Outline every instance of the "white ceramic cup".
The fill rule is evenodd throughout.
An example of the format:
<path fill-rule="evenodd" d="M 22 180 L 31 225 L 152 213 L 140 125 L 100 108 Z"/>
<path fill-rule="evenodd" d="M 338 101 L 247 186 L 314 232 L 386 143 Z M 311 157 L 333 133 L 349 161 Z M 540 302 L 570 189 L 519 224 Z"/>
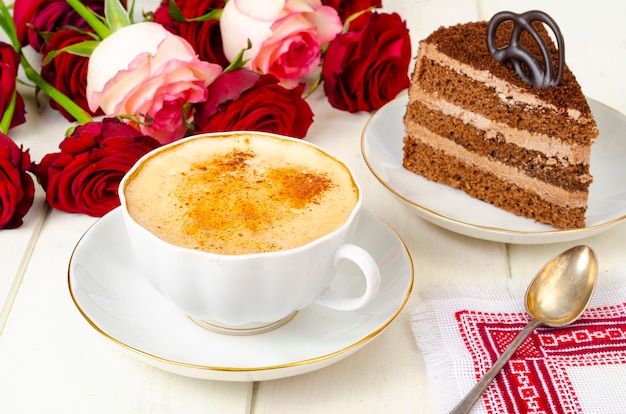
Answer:
<path fill-rule="evenodd" d="M 129 214 L 125 190 L 137 170 L 150 160 L 172 147 L 197 139 L 210 139 L 215 136 L 228 136 L 236 138 L 240 132 L 201 135 L 180 140 L 155 150 L 140 159 L 122 180 L 119 191 L 121 205 L 130 243 L 147 279 L 154 288 L 202 326 L 227 333 L 257 333 L 272 329 L 285 323 L 299 310 L 315 302 L 332 309 L 351 311 L 363 307 L 375 297 L 380 287 L 380 273 L 375 259 L 362 248 L 348 242 L 356 227 L 362 206 L 362 195 L 353 174 L 347 166 L 318 147 L 305 141 L 264 133 L 252 134 L 314 147 L 336 162 L 342 164 L 351 175 L 358 194 L 356 202 L 346 221 L 337 229 L 304 245 L 285 250 L 235 255 L 217 254 L 178 246 L 164 241 L 136 222 Z M 359 297 L 346 297 L 338 294 L 330 288 L 340 261 L 352 261 L 362 272 L 366 287 Z"/>

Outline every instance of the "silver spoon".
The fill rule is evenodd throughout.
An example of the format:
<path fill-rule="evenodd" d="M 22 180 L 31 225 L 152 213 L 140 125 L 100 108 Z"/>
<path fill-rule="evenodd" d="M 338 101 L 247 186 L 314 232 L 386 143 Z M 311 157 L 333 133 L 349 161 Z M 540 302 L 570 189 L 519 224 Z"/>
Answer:
<path fill-rule="evenodd" d="M 465 397 L 449 414 L 469 413 L 472 408 L 487 388 L 491 382 L 530 333 L 539 326 L 560 327 L 570 324 L 580 317 L 587 306 L 595 287 L 597 276 L 597 261 L 594 251 L 588 246 L 577 246 L 567 250 L 550 260 L 535 276 L 526 290 L 525 301 L 526 310 L 531 317 L 530 321 L 511 343 L 490 369 Z"/>

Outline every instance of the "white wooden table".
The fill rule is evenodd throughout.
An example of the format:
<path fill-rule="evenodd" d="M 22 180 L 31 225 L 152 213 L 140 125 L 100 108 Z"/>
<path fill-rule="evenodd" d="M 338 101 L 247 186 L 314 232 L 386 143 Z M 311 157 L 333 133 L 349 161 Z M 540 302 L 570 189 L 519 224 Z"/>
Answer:
<path fill-rule="evenodd" d="M 394 227 L 408 246 L 414 262 L 415 286 L 405 309 L 386 331 L 363 349 L 332 366 L 299 376 L 257 383 L 198 380 L 161 371 L 132 358 L 96 333 L 77 311 L 67 290 L 68 260 L 81 235 L 95 222 L 94 218 L 49 210 L 43 201 L 43 191 L 38 187 L 36 202 L 20 229 L 0 231 L 0 413 L 407 413 L 435 413 L 423 359 L 412 338 L 408 317 L 411 308 L 420 301 L 420 290 L 427 285 L 451 281 L 474 282 L 497 282 L 508 278 L 529 279 L 548 258 L 574 244 L 583 243 L 593 246 L 600 260 L 601 273 L 625 261 L 626 225 L 620 225 L 600 235 L 574 242 L 542 245 L 511 245 L 469 238 L 444 230 L 422 220 L 397 201 L 370 173 L 360 153 L 361 133 L 370 113 L 350 114 L 331 109 L 319 91 L 309 99 L 317 118 L 307 138 L 338 156 L 354 169 L 365 192 L 365 207 Z M 483 0 L 476 3 L 465 0 L 385 0 L 385 9 L 399 12 L 408 22 L 416 50 L 417 41 L 439 26 L 491 17 L 498 10 L 526 11 L 537 7 L 554 16 L 566 36 L 566 57 L 587 95 L 626 114 L 626 29 L 621 20 L 626 14 L 626 3 L 619 0 L 574 3 L 564 0 L 523 2 L 522 9 L 512 0 Z M 69 124 L 56 112 L 35 107 L 33 99 L 28 100 L 28 123 L 12 132 L 13 139 L 30 149 L 33 159 L 39 161 L 44 154 L 55 150 Z"/>

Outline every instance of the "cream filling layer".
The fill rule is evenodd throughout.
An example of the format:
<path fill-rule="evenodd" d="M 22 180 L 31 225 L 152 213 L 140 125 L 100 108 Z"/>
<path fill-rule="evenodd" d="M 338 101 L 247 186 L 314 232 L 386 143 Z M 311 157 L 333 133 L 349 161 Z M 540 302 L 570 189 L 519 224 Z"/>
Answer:
<path fill-rule="evenodd" d="M 496 77 L 488 71 L 482 70 L 478 70 L 469 65 L 459 62 L 440 52 L 435 45 L 422 42 L 419 49 L 424 49 L 418 54 L 422 56 L 426 55 L 432 60 L 440 65 L 448 67 L 455 72 L 460 73 L 485 84 L 489 87 L 494 88 L 501 102 L 511 106 L 517 105 L 520 102 L 528 105 L 541 107 L 550 109 L 556 112 L 559 109 L 554 105 L 537 98 L 535 95 L 527 93 L 511 84 Z M 573 109 L 568 109 L 567 113 L 569 117 L 582 123 L 588 123 L 590 119 L 582 116 L 580 111 Z"/>
<path fill-rule="evenodd" d="M 420 101 L 432 110 L 440 111 L 446 115 L 457 118 L 467 124 L 484 131 L 486 139 L 496 139 L 498 133 L 504 138 L 505 142 L 513 144 L 525 149 L 543 153 L 546 157 L 554 159 L 553 164 L 557 161 L 563 165 L 589 164 L 590 158 L 590 148 L 577 145 L 567 145 L 556 138 L 551 138 L 544 134 L 537 134 L 512 128 L 504 123 L 493 121 L 478 114 L 466 110 L 443 99 L 437 98 L 417 88 L 413 88 L 412 98 Z"/>
<path fill-rule="evenodd" d="M 541 198 L 551 203 L 572 208 L 585 208 L 587 201 L 587 192 L 570 192 L 556 186 L 532 178 L 515 168 L 468 151 L 461 146 L 428 130 L 415 122 L 409 122 L 407 129 L 411 138 L 420 141 L 457 159 L 461 162 L 481 170 L 494 174 L 502 180 L 513 184 L 529 192 L 536 194 Z"/>

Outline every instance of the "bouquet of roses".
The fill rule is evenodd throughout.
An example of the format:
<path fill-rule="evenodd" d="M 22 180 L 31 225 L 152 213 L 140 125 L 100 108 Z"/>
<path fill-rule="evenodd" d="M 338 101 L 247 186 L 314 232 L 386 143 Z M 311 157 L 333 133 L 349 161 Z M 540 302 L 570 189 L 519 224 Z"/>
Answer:
<path fill-rule="evenodd" d="M 382 0 L 164 0 L 156 10 L 143 13 L 143 21 L 133 22 L 134 4 L 112 0 L 15 0 L 12 14 L 0 0 L 0 25 L 11 40 L 11 45 L 0 42 L 0 196 L 0 228 L 18 227 L 32 203 L 35 189 L 32 173 L 46 192 L 46 200 L 54 209 L 100 216 L 119 205 L 117 185 L 137 159 L 154 148 L 194 133 L 245 130 L 265 131 L 304 139 L 314 117 L 305 97 L 321 84 L 331 106 L 350 112 L 376 110 L 407 87 L 411 48 L 407 26 L 397 14 L 378 12 Z M 24 105 L 15 85 L 20 64 L 27 78 L 50 97 L 50 106 L 77 124 L 60 143 L 58 152 L 45 155 L 40 162 L 31 162 L 29 153 L 6 136 L 10 128 L 25 122 Z M 23 47 L 30 47 L 42 56 L 41 72 L 37 72 L 24 56 Z"/>

